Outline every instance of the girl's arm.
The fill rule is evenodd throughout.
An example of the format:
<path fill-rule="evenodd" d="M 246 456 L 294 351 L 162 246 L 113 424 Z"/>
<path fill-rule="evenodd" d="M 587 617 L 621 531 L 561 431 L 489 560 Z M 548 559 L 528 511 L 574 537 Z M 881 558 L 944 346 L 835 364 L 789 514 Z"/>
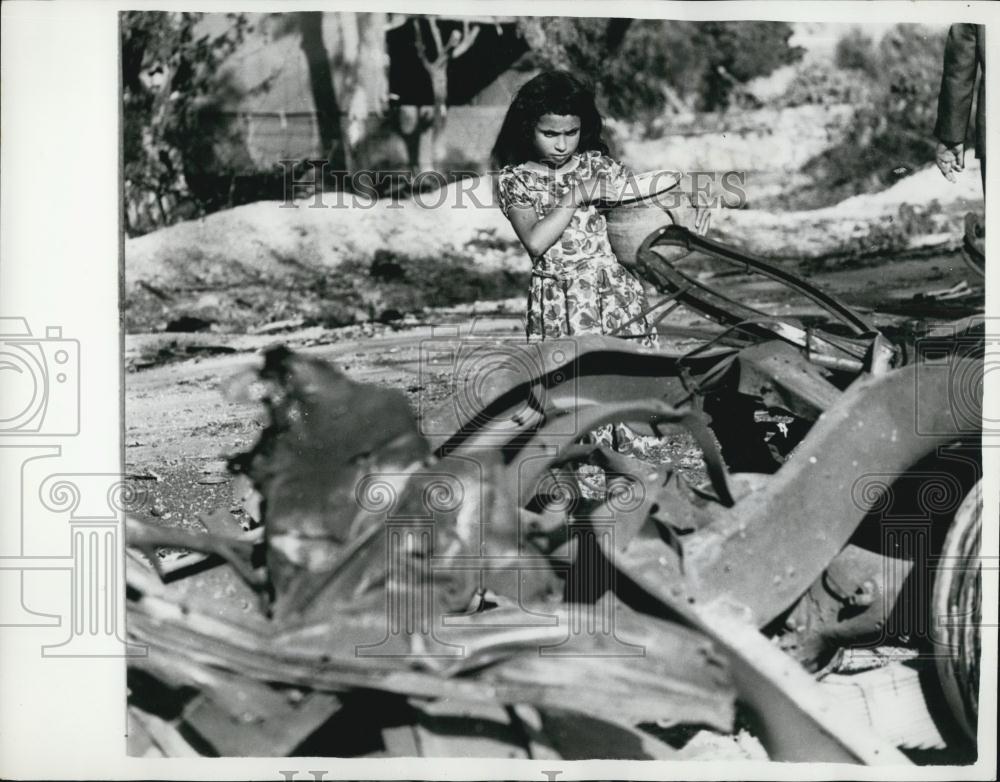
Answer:
<path fill-rule="evenodd" d="M 592 178 L 577 184 L 560 197 L 555 206 L 548 214 L 540 219 L 532 206 L 510 206 L 507 215 L 517 236 L 529 254 L 533 258 L 541 256 L 558 241 L 570 223 L 576 209 L 586 201 L 610 198 L 613 193 L 603 178 Z"/>
<path fill-rule="evenodd" d="M 552 210 L 542 218 L 539 219 L 533 206 L 511 206 L 507 215 L 517 236 L 529 254 L 533 259 L 542 255 L 559 240 L 562 234 L 568 226 L 578 205 L 576 189 L 572 188 L 563 195 Z"/>

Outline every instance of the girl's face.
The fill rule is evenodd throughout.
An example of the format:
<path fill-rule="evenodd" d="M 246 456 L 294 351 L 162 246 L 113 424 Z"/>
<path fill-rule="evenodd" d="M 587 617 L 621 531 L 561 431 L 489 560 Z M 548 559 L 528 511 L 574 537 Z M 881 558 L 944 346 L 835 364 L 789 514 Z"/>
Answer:
<path fill-rule="evenodd" d="M 545 114 L 540 118 L 535 127 L 534 136 L 534 144 L 539 161 L 553 167 L 558 167 L 567 162 L 569 158 L 578 148 L 580 140 L 581 122 L 579 117 L 572 115 L 565 115 Z"/>

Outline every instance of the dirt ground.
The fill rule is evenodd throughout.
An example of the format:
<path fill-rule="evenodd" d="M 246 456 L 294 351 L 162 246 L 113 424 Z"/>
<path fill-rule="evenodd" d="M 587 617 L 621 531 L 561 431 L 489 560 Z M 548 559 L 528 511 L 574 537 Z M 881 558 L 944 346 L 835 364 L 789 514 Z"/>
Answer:
<path fill-rule="evenodd" d="M 222 462 L 230 455 L 250 448 L 261 428 L 263 411 L 254 403 L 239 401 L 239 384 L 259 365 L 259 351 L 277 343 L 333 362 L 354 380 L 404 390 L 416 412 L 448 398 L 451 368 L 422 361 L 437 339 L 455 334 L 505 342 L 523 342 L 523 300 L 510 300 L 428 310 L 418 316 L 411 315 L 391 324 L 362 324 L 334 329 L 312 328 L 257 335 L 210 333 L 184 334 L 131 334 L 126 336 L 126 407 L 125 464 L 127 473 L 145 488 L 146 502 L 137 514 L 159 518 L 170 524 L 197 525 L 197 515 L 228 507 L 238 520 L 243 514 L 240 499 L 245 487 L 233 483 Z M 907 321 L 906 305 L 914 305 L 914 296 L 949 289 L 965 281 L 973 290 L 971 300 L 974 305 L 981 285 L 956 253 L 943 256 L 890 260 L 879 266 L 816 273 L 809 281 L 858 308 L 882 328 Z M 710 279 L 710 283 L 728 295 L 776 315 L 809 317 L 819 310 L 769 280 L 738 274 Z M 663 348 L 669 350 L 687 349 L 718 330 L 711 324 L 680 308 L 660 325 Z M 935 321 L 948 320 L 948 309 L 938 307 Z M 963 310 L 955 308 L 952 317 L 959 317 Z"/>

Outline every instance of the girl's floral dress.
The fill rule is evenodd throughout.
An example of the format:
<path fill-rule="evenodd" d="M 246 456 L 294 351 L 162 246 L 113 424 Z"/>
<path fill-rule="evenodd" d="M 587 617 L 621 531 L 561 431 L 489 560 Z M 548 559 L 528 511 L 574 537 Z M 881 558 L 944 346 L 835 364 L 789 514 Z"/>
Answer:
<path fill-rule="evenodd" d="M 527 332 L 529 338 L 549 338 L 585 334 L 608 334 L 638 340 L 643 346 L 656 347 L 657 340 L 645 317 L 639 317 L 646 305 L 642 285 L 618 262 L 608 240 L 605 220 L 593 204 L 577 208 L 562 237 L 543 256 L 534 259 L 528 299 Z M 506 216 L 511 206 L 532 206 L 540 219 L 549 213 L 563 194 L 575 184 L 594 175 L 603 176 L 620 190 L 626 183 L 628 172 L 613 159 L 596 151 L 574 154 L 577 166 L 563 173 L 541 173 L 522 165 L 504 167 L 499 174 L 497 183 L 499 203 Z"/>
<path fill-rule="evenodd" d="M 563 337 L 586 334 L 604 334 L 638 340 L 642 346 L 657 347 L 657 336 L 642 313 L 647 304 L 643 287 L 617 259 L 609 243 L 605 220 L 593 204 L 578 208 L 560 239 L 540 257 L 534 259 L 527 307 L 527 334 L 529 340 Z M 576 166 L 562 173 L 536 171 L 523 165 L 507 166 L 499 172 L 497 181 L 498 201 L 506 216 L 512 206 L 531 206 L 540 219 L 549 213 L 563 194 L 576 183 L 596 175 L 603 176 L 620 190 L 625 186 L 629 173 L 622 165 L 596 150 L 575 154 Z M 647 458 L 649 449 L 660 444 L 660 438 L 640 436 L 623 424 L 602 426 L 591 434 L 597 442 L 625 453 Z"/>

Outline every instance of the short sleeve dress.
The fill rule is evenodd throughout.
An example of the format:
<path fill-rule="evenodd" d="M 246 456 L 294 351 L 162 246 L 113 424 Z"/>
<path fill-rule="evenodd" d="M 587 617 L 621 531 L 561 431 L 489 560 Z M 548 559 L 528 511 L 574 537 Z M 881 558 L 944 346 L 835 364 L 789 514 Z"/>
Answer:
<path fill-rule="evenodd" d="M 603 334 L 638 340 L 645 347 L 657 347 L 657 336 L 644 315 L 646 300 L 642 285 L 619 262 L 610 246 L 604 217 L 592 204 L 577 209 L 560 239 L 540 257 L 533 259 L 526 325 L 528 339 L 544 339 L 586 334 Z M 498 199 L 505 216 L 513 206 L 533 207 L 540 219 L 549 213 L 563 194 L 575 183 L 600 174 L 620 190 L 626 184 L 629 173 L 622 165 L 596 150 L 575 154 L 576 166 L 565 172 L 542 173 L 522 165 L 504 167 L 498 174 Z M 625 424 L 608 424 L 590 433 L 594 439 L 621 452 L 647 458 L 650 450 L 660 445 L 660 438 L 639 435 Z M 586 464 L 578 470 L 579 476 L 592 491 L 596 468 Z"/>
<path fill-rule="evenodd" d="M 592 204 L 577 209 L 560 239 L 541 256 L 534 259 L 529 290 L 526 327 L 528 338 L 542 339 L 584 334 L 607 334 L 637 340 L 644 346 L 655 347 L 657 336 L 642 313 L 646 305 L 643 287 L 619 262 L 610 245 L 604 218 Z M 497 183 L 499 205 L 506 216 L 513 206 L 532 206 L 540 219 L 549 213 L 563 194 L 576 183 L 596 175 L 605 177 L 613 186 L 625 187 L 628 171 L 612 158 L 597 151 L 574 154 L 575 166 L 564 172 L 539 172 L 524 165 L 509 166 L 499 171 Z"/>

